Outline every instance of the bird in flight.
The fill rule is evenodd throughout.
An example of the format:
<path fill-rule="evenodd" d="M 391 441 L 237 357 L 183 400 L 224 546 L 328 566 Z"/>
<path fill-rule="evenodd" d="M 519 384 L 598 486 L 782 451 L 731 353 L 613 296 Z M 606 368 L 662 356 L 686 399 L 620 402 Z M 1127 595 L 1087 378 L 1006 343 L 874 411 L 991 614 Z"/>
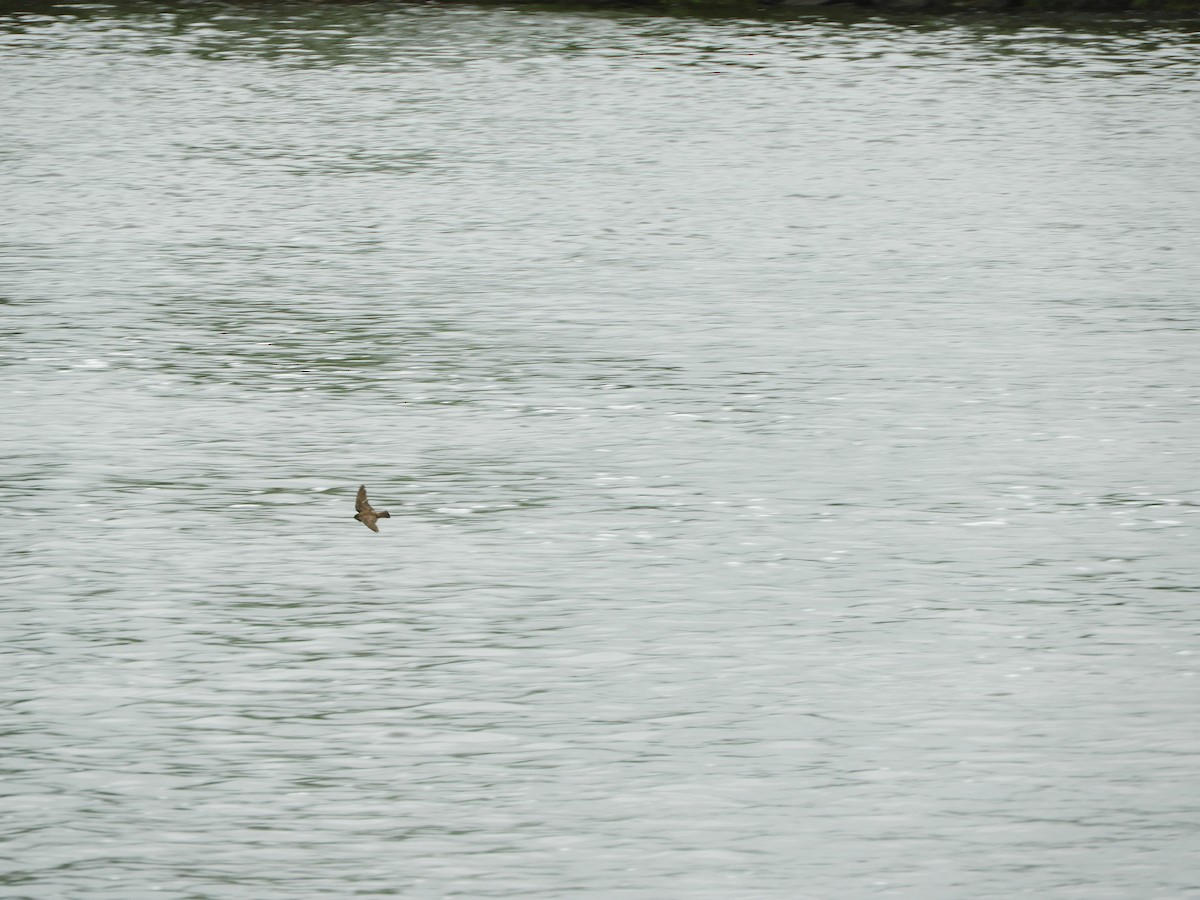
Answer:
<path fill-rule="evenodd" d="M 374 532 L 379 532 L 376 522 L 381 518 L 390 518 L 390 514 L 387 510 L 377 512 L 373 509 L 368 500 L 365 485 L 359 488 L 356 499 L 356 514 L 353 518 L 361 522 Z"/>

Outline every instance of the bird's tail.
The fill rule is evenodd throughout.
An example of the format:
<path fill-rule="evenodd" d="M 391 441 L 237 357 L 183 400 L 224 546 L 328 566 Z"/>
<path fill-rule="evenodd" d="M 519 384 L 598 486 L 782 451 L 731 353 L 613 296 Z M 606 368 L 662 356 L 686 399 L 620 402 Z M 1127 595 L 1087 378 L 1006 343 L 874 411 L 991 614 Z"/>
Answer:
<path fill-rule="evenodd" d="M 381 511 L 377 514 L 379 518 L 391 518 L 389 511 Z"/>

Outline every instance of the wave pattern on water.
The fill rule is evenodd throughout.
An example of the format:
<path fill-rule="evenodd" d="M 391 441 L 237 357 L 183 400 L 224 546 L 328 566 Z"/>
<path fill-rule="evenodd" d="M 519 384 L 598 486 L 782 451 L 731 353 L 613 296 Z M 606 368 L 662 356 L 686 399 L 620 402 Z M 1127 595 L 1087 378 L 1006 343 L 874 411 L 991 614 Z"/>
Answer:
<path fill-rule="evenodd" d="M 934 898 L 1178 898 L 1198 890 L 1191 848 L 1195 752 L 1196 298 L 1200 182 L 1195 35 L 1147 25 L 1082 32 L 994 24 L 903 26 L 865 19 L 730 23 L 436 6 L 160 7 L 88 5 L 0 18 L 5 218 L 0 223 L 1 370 L 9 403 L 0 489 L 4 504 L 5 894 L 28 898 L 257 897 Z M 350 518 L 359 482 L 393 515 L 375 536 Z"/>

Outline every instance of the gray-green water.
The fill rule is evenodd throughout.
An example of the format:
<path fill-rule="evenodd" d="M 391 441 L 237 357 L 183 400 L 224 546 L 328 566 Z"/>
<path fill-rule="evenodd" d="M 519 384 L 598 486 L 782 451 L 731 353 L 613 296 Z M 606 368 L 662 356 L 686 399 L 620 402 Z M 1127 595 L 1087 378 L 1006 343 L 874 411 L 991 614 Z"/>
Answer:
<path fill-rule="evenodd" d="M 0 18 L 4 440 L 2 634 L 4 896 L 26 898 L 711 898 L 715 900 L 1050 897 L 1089 900 L 1197 897 L 1197 442 L 1200 190 L 1200 38 L 1164 28 L 1089 30 L 974 22 L 916 27 L 877 21 L 715 22 L 437 6 L 88 7 Z M 393 517 L 374 535 L 350 518 L 360 481 Z"/>

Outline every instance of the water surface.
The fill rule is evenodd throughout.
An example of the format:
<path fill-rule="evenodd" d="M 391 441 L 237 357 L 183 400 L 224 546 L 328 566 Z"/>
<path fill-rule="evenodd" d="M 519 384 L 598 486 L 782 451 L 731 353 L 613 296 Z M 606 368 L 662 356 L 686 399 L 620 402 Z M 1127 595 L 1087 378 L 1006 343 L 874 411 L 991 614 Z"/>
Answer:
<path fill-rule="evenodd" d="M 1197 37 L 1168 27 L 814 19 L 730 22 L 426 5 L 116 7 L 92 3 L 0 17 L 4 434 L 2 497 L 6 895 L 25 898 L 714 898 L 1179 898 L 1200 896 L 1196 841 L 1197 311 L 1200 151 Z M 374 535 L 350 518 L 362 482 L 392 515 Z"/>

